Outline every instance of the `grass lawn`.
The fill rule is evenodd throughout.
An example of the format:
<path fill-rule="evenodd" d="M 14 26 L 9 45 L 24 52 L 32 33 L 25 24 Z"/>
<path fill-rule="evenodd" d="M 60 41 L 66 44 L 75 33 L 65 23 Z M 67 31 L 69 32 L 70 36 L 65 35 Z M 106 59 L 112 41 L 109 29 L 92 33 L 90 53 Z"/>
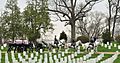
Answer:
<path fill-rule="evenodd" d="M 111 57 L 113 55 L 111 54 L 104 54 L 104 57 L 97 63 L 101 63 L 100 62 L 105 60 L 106 59 Z"/>
<path fill-rule="evenodd" d="M 120 55 L 118 55 L 118 58 L 113 62 L 116 63 L 120 63 Z"/>
<path fill-rule="evenodd" d="M 120 50 L 118 50 L 118 47 L 113 47 L 112 45 L 111 49 L 108 49 L 108 46 L 107 48 L 100 46 L 98 48 L 98 52 L 114 52 L 119 51 L 120 53 Z M 67 57 L 69 55 L 74 54 L 74 53 L 76 50 L 72 48 L 69 48 L 68 51 L 69 52 L 64 54 L 66 55 L 62 56 L 61 57 L 62 58 Z M 1 63 L 5 63 L 5 52 L 7 51 L 7 47 L 5 48 L 2 50 L 1 49 L 2 54 L 1 58 L 2 56 L 1 60 Z M 80 52 L 84 52 L 84 53 L 81 53 L 74 57 L 74 58 L 78 58 L 82 57 L 87 54 L 87 53 L 83 51 L 86 51 L 81 47 L 79 48 L 81 49 Z M 64 48 L 60 48 L 62 49 L 60 50 L 56 53 L 52 53 L 52 57 L 54 57 L 55 54 L 60 62 L 60 58 L 58 58 L 58 54 L 61 54 L 62 55 L 62 52 L 66 50 Z M 42 54 L 44 59 L 44 54 L 47 54 L 49 56 L 48 52 L 50 52 L 46 49 L 45 48 L 45 52 L 41 53 L 38 53 L 38 58 L 35 54 L 35 52 L 33 53 L 35 57 L 37 57 L 38 60 L 40 58 L 40 54 L 41 56 Z M 101 63 L 99 62 L 103 61 L 108 58 L 109 58 L 114 54 L 105 54 L 103 58 L 97 63 Z M 8 56 L 10 63 L 13 63 L 11 55 L 11 53 L 8 53 Z M 89 60 L 91 58 L 95 58 L 100 54 L 91 54 L 93 55 L 89 58 L 85 60 Z M 120 63 L 120 54 L 118 57 L 114 62 L 115 63 Z M 18 57 L 18 53 L 15 53 L 15 57 L 17 61 L 18 60 L 19 61 Z M 23 59 L 24 58 L 26 57 L 22 54 L 24 53 L 21 53 Z M 30 54 L 32 53 L 27 53 L 28 57 L 30 57 Z M 113 44 L 117 44 L 117 45 L 120 43 L 113 42 Z M 48 56 L 48 60 L 49 62 L 49 58 Z M 28 59 L 25 60 L 28 61 Z M 55 60 L 52 61 L 55 62 Z M 1 48 L 1 47 L 0 46 L 0 48 Z M 33 59 L 34 59 L 34 58 L 33 57 Z M 21 62 L 20 61 L 20 63 L 21 63 Z"/>
<path fill-rule="evenodd" d="M 114 45 L 110 47 L 112 48 L 110 49 L 107 48 L 109 47 L 105 48 L 103 45 L 103 48 L 100 44 L 98 47 L 98 52 L 114 52 L 119 51 L 120 53 L 120 49 L 118 49 L 118 47 L 119 43 L 117 42 L 112 42 L 113 44 L 117 44 L 117 47 L 114 47 Z M 105 45 L 105 44 L 104 43 L 104 45 Z"/>

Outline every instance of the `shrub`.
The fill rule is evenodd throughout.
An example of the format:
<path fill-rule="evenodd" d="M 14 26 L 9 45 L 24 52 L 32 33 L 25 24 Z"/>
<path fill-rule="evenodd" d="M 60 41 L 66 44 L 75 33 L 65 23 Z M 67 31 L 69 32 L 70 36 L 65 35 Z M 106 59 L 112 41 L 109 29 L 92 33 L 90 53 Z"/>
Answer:
<path fill-rule="evenodd" d="M 115 36 L 115 40 L 118 42 L 120 42 L 120 35 L 116 35 L 118 36 Z"/>
<path fill-rule="evenodd" d="M 82 43 L 86 43 L 89 42 L 89 38 L 86 36 L 79 36 L 78 38 L 77 36 L 77 41 L 80 40 L 81 40 Z"/>
<path fill-rule="evenodd" d="M 67 36 L 65 32 L 64 31 L 61 33 L 60 34 L 59 40 L 64 39 L 65 39 L 66 42 L 67 40 Z"/>
<path fill-rule="evenodd" d="M 111 32 L 110 34 L 108 29 L 106 29 L 106 31 L 102 33 L 102 37 L 103 41 L 105 44 L 110 41 L 112 41 L 112 37 L 109 38 L 110 35 L 111 37 Z"/>

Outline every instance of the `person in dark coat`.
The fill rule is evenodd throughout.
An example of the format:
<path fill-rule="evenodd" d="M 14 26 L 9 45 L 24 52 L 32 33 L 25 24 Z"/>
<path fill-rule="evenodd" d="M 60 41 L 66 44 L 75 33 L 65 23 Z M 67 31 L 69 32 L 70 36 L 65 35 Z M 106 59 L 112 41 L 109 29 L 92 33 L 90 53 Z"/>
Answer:
<path fill-rule="evenodd" d="M 54 44 L 56 44 L 57 48 L 59 43 L 56 37 L 56 34 L 55 36 L 54 40 Z"/>
<path fill-rule="evenodd" d="M 75 47 L 76 43 L 74 39 L 72 39 L 72 44 L 70 45 L 74 47 L 75 50 Z"/>

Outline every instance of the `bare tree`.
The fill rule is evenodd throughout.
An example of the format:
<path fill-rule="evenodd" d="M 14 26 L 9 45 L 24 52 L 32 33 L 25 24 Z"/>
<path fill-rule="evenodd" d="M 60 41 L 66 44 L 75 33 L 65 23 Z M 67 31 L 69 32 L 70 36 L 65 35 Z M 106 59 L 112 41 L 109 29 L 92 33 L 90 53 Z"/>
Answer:
<path fill-rule="evenodd" d="M 91 10 L 93 6 L 94 5 L 98 2 L 100 1 L 96 0 L 81 0 L 83 1 L 79 0 L 51 0 L 54 2 L 55 6 L 54 8 L 50 8 L 47 10 L 54 12 L 55 12 L 55 13 L 59 18 L 61 22 L 66 22 L 67 24 L 65 25 L 70 25 L 71 27 L 71 40 L 75 39 L 76 34 L 75 31 L 75 25 L 76 21 L 80 19 L 85 16 L 85 14 Z"/>
<path fill-rule="evenodd" d="M 110 34 L 111 25 L 110 24 L 112 15 L 111 10 L 112 7 L 111 2 L 113 0 L 108 0 L 108 7 L 109 5 L 108 9 L 109 7 L 109 11 L 108 24 L 109 34 Z M 109 35 L 109 40 L 110 38 L 111 40 L 111 35 Z M 111 42 L 110 40 L 108 41 Z"/>
<path fill-rule="evenodd" d="M 113 19 L 113 23 L 112 34 L 112 39 L 114 36 L 115 26 L 118 16 L 119 18 L 118 12 L 120 8 L 120 0 L 115 0 L 113 3 L 113 8 L 112 9 L 114 13 Z"/>
<path fill-rule="evenodd" d="M 83 20 L 79 20 L 78 25 L 77 23 L 77 27 L 79 31 L 77 32 L 83 33 L 80 35 L 85 35 L 89 37 L 92 36 L 96 36 L 96 37 L 101 34 L 104 29 L 105 27 L 106 29 L 106 25 L 104 21 L 105 21 L 105 15 L 103 13 L 95 12 L 94 13 L 92 12 L 88 14 Z"/>

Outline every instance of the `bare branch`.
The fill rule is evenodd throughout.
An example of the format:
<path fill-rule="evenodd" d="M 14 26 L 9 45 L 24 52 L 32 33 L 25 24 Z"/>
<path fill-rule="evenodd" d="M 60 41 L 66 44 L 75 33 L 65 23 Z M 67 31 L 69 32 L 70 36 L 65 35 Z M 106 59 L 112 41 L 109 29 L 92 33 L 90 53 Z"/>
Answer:
<path fill-rule="evenodd" d="M 70 19 L 69 15 L 63 12 L 56 10 L 48 9 L 48 11 L 56 12 L 61 14 L 65 15 Z"/>
<path fill-rule="evenodd" d="M 61 19 L 61 18 L 58 13 L 55 12 L 56 16 L 57 15 L 61 22 L 70 21 L 66 19 L 65 20 Z"/>
<path fill-rule="evenodd" d="M 90 2 L 86 3 L 86 5 L 82 8 L 80 10 L 76 15 L 76 17 L 79 16 L 80 13 L 82 13 L 82 10 L 88 6 L 92 1 L 88 1 Z"/>
<path fill-rule="evenodd" d="M 72 13 L 72 12 L 69 8 L 65 1 L 66 0 L 62 0 L 64 4 L 70 13 Z"/>
<path fill-rule="evenodd" d="M 77 0 L 75 0 L 74 5 L 74 9 L 76 6 L 76 4 Z"/>
<path fill-rule="evenodd" d="M 67 22 L 66 21 L 65 26 L 70 25 L 70 22 Z"/>
<path fill-rule="evenodd" d="M 67 7 L 63 5 L 61 5 L 54 1 L 54 3 L 58 6 L 67 8 L 71 8 L 69 7 Z"/>

